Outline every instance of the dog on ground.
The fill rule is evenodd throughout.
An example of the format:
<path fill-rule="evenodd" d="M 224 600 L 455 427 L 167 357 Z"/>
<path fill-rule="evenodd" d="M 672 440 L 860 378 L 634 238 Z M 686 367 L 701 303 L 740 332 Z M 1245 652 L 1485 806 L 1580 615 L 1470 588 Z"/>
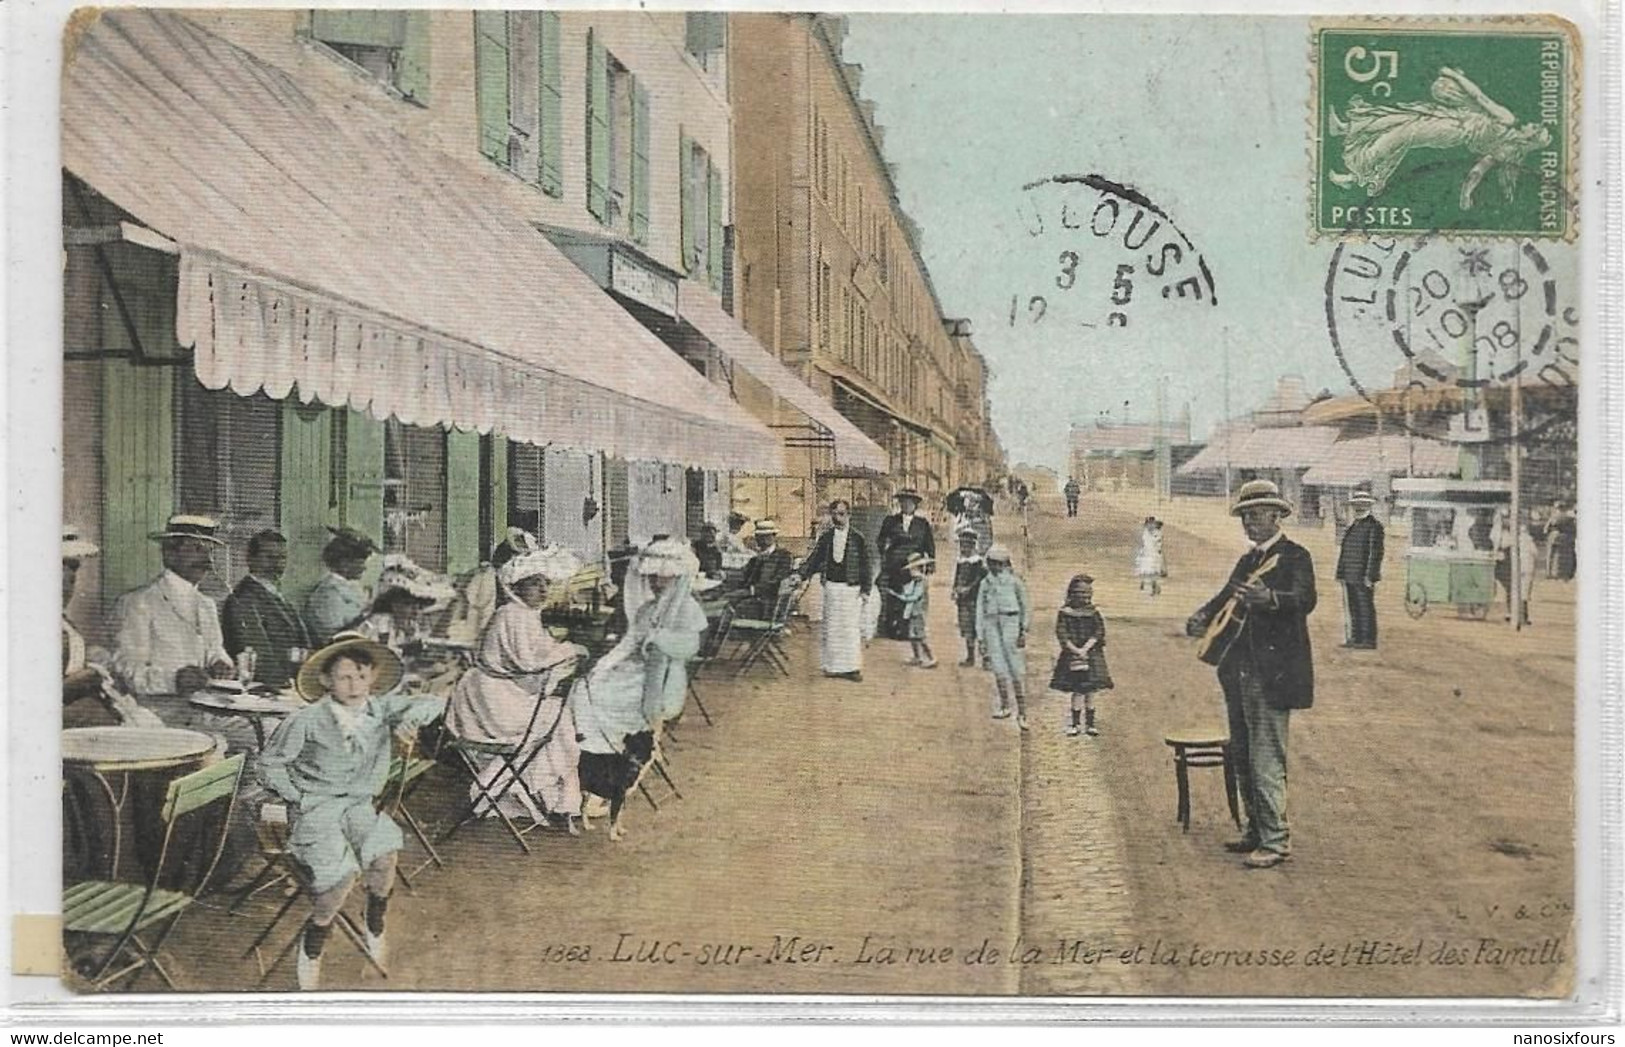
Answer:
<path fill-rule="evenodd" d="M 624 735 L 621 753 L 607 754 L 581 752 L 578 769 L 582 791 L 609 801 L 610 836 L 611 840 L 620 840 L 625 832 L 619 821 L 627 794 L 636 786 L 643 772 L 654 757 L 654 735 L 651 730 Z M 591 828 L 583 807 L 583 828 Z"/>

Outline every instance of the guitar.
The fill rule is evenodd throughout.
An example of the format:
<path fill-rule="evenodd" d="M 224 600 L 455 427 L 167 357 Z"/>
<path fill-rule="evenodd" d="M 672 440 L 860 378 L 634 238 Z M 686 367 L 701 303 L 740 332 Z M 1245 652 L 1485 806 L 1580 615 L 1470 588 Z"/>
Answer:
<path fill-rule="evenodd" d="M 1197 656 L 1204 663 L 1216 666 L 1222 662 L 1240 633 L 1246 619 L 1241 605 L 1239 593 L 1231 596 L 1209 622 L 1197 644 Z M 1259 581 L 1278 564 L 1279 554 L 1270 554 L 1248 577 L 1242 585 L 1247 586 Z"/>

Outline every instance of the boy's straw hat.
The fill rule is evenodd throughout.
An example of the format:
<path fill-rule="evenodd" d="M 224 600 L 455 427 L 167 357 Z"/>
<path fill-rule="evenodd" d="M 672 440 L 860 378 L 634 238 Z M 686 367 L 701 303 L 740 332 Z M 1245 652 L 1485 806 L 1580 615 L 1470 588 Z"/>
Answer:
<path fill-rule="evenodd" d="M 298 670 L 295 682 L 296 691 L 307 700 L 314 700 L 328 693 L 321 680 L 322 669 L 333 656 L 350 651 L 365 650 L 371 654 L 374 668 L 373 694 L 384 694 L 398 687 L 404 675 L 404 668 L 398 655 L 388 647 L 357 632 L 342 632 L 335 635 L 330 642 L 307 657 Z"/>

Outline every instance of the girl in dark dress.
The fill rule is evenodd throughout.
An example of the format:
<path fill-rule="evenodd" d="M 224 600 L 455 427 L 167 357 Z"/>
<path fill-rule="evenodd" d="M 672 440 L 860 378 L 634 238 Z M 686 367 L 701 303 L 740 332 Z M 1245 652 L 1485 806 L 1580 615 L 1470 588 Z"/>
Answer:
<path fill-rule="evenodd" d="M 1105 658 L 1105 629 L 1103 616 L 1093 604 L 1092 577 L 1080 574 L 1073 577 L 1068 586 L 1065 603 L 1058 612 L 1055 631 L 1060 651 L 1050 683 L 1051 688 L 1071 695 L 1070 723 L 1065 733 L 1073 738 L 1080 733 L 1080 712 L 1084 719 L 1083 732 L 1090 736 L 1098 736 L 1093 693 L 1114 687 Z"/>

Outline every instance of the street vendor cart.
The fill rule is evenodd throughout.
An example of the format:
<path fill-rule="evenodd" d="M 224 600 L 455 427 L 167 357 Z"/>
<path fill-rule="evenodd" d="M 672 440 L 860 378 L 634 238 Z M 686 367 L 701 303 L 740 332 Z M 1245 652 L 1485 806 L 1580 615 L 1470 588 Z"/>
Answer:
<path fill-rule="evenodd" d="M 1496 515 L 1511 505 L 1511 486 L 1507 481 L 1403 478 L 1393 480 L 1396 511 L 1410 513 L 1410 544 L 1406 552 L 1405 607 L 1412 618 L 1420 618 L 1432 606 L 1454 604 L 1459 617 L 1483 620 L 1495 598 L 1495 571 L 1498 555 L 1493 538 Z"/>

